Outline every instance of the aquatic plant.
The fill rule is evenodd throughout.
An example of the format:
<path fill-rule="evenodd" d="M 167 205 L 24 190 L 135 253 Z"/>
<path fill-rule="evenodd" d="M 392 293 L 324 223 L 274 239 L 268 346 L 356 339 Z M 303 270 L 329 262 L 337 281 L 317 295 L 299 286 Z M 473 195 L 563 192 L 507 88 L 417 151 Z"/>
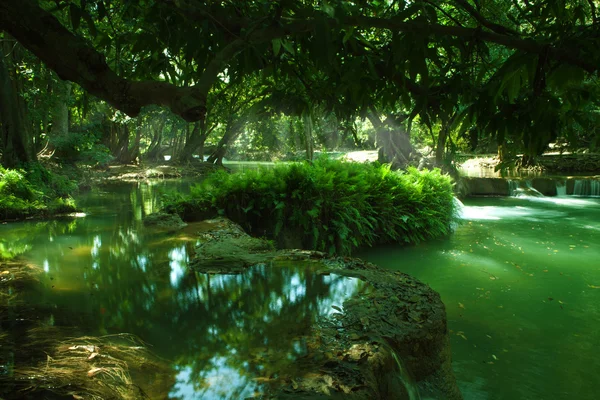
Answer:
<path fill-rule="evenodd" d="M 223 171 L 215 173 L 193 188 L 189 196 L 173 195 L 166 199 L 166 212 L 178 212 L 185 221 L 222 215 L 241 225 L 251 234 L 273 238 L 279 245 L 288 247 L 292 244 L 333 254 L 348 254 L 356 248 L 391 242 L 413 244 L 449 233 L 454 211 L 451 178 L 437 170 L 421 171 L 411 168 L 405 171 L 391 171 L 387 165 L 365 164 L 319 159 L 312 163 L 281 164 L 271 169 L 261 169 L 240 174 L 229 174 Z"/>

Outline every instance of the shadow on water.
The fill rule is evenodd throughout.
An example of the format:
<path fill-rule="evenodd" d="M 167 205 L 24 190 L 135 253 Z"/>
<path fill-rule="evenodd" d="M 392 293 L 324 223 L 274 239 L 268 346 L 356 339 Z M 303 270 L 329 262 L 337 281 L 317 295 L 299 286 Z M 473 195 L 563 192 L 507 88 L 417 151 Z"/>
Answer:
<path fill-rule="evenodd" d="M 194 224 L 175 235 L 143 229 L 142 218 L 157 209 L 160 203 L 156 188 L 138 184 L 119 185 L 82 197 L 79 203 L 88 215 L 84 218 L 37 222 L 24 222 L 0 226 L 0 237 L 11 239 L 2 242 L 4 251 L 21 254 L 19 258 L 40 269 L 40 289 L 27 294 L 27 307 L 44 311 L 45 324 L 60 329 L 74 327 L 77 335 L 95 337 L 127 332 L 141 339 L 156 354 L 167 363 L 165 374 L 168 385 L 153 386 L 154 375 L 138 377 L 138 383 L 151 398 L 217 399 L 250 397 L 268 391 L 268 386 L 299 374 L 297 368 L 310 359 L 313 349 L 318 347 L 311 329 L 318 328 L 320 319 L 332 316 L 347 299 L 365 290 L 365 283 L 359 279 L 331 274 L 319 274 L 312 265 L 298 263 L 285 268 L 269 265 L 257 265 L 240 274 L 228 275 L 210 275 L 198 273 L 187 267 L 194 250 Z M 17 341 L 16 351 L 25 344 Z"/>

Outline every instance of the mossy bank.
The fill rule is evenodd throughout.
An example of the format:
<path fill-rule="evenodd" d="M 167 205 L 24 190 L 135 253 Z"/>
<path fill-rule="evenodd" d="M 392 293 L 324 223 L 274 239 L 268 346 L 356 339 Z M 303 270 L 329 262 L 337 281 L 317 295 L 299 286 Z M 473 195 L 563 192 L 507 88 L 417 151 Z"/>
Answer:
<path fill-rule="evenodd" d="M 53 215 L 70 213 L 76 211 L 75 203 L 71 195 L 77 188 L 76 183 L 65 176 L 53 173 L 49 171 L 39 164 L 33 164 L 24 169 L 5 169 L 0 166 L 0 221 L 22 219 L 34 217 L 44 217 Z"/>

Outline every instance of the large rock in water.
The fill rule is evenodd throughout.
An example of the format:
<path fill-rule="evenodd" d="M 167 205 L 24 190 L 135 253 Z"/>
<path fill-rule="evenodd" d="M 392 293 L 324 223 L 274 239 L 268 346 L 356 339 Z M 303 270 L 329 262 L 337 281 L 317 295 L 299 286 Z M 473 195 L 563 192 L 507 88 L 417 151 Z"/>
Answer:
<path fill-rule="evenodd" d="M 386 270 L 354 258 L 332 258 L 318 252 L 295 250 L 275 250 L 268 241 L 249 237 L 240 227 L 225 219 L 202 221 L 195 257 L 191 264 L 196 271 L 214 276 L 237 276 L 236 280 L 253 282 L 255 290 L 282 290 L 292 294 L 291 304 L 300 303 L 299 297 L 313 293 L 316 300 L 311 305 L 314 317 L 308 321 L 298 319 L 296 324 L 283 326 L 277 340 L 264 339 L 267 348 L 258 355 L 245 355 L 249 360 L 271 358 L 258 368 L 247 367 L 259 384 L 255 390 L 266 398 L 295 398 L 406 399 L 462 399 L 452 371 L 445 308 L 438 294 L 428 286 L 408 275 L 395 271 Z M 242 317 L 272 325 L 278 321 L 253 314 Z M 284 278 L 291 268 L 292 273 L 288 283 Z M 267 283 L 256 278 L 257 273 L 266 278 Z M 264 365 L 269 365 L 271 371 L 265 372 Z M 302 351 L 289 351 L 300 346 Z M 276 280 L 285 282 L 277 287 Z"/>

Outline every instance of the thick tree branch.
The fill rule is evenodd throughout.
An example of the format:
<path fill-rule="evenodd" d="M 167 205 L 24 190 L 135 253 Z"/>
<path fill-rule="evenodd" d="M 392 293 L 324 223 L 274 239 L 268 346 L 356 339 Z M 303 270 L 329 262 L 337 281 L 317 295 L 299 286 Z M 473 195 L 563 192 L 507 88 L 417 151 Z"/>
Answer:
<path fill-rule="evenodd" d="M 475 19 L 478 23 L 487 28 L 499 34 L 506 35 L 518 35 L 518 32 L 515 31 L 501 25 L 491 22 L 484 17 L 466 0 L 453 0 L 457 3 Z"/>
<path fill-rule="evenodd" d="M 539 42 L 533 39 L 522 38 L 485 31 L 477 28 L 469 28 L 454 26 L 447 26 L 436 24 L 425 24 L 417 22 L 406 22 L 402 19 L 395 18 L 383 19 L 372 17 L 362 17 L 347 17 L 342 20 L 343 25 L 357 26 L 364 28 L 378 28 L 387 29 L 392 31 L 411 32 L 424 35 L 461 37 L 470 40 L 479 40 L 499 44 L 505 47 L 523 51 L 528 53 L 539 54 L 548 51 L 549 58 L 561 62 L 577 66 L 591 73 L 596 72 L 600 67 L 594 60 L 585 59 L 574 51 L 547 45 Z"/>
<path fill-rule="evenodd" d="M 268 41 L 291 34 L 302 34 L 314 32 L 316 21 L 310 19 L 294 20 L 287 19 L 282 25 L 258 28 L 247 33 L 245 37 L 235 39 L 218 52 L 202 74 L 194 87 L 178 87 L 167 82 L 151 81 L 132 81 L 119 76 L 109 68 L 104 56 L 94 49 L 82 38 L 71 33 L 52 15 L 38 6 L 34 0 L 1 0 L 0 5 L 0 29 L 8 32 L 64 79 L 78 83 L 87 91 L 132 116 L 137 115 L 143 106 L 151 104 L 164 105 L 188 121 L 197 121 L 204 117 L 207 93 L 218 78 L 218 74 L 226 67 L 227 63 L 248 45 Z M 510 48 L 536 54 L 546 54 L 549 59 L 578 66 L 591 73 L 596 72 L 600 66 L 594 59 L 579 54 L 577 49 L 570 50 L 547 45 L 532 39 L 525 39 L 509 35 L 477 29 L 409 21 L 398 18 L 380 18 L 359 16 L 328 20 L 330 27 L 346 27 L 377 28 L 400 32 L 410 32 L 422 35 L 462 37 L 466 40 L 479 40 L 495 43 Z"/>
<path fill-rule="evenodd" d="M 135 82 L 122 78 L 109 68 L 104 56 L 91 47 L 81 38 L 71 33 L 52 15 L 41 8 L 31 0 L 3 0 L 0 4 L 0 29 L 5 30 L 13 36 L 24 46 L 43 61 L 63 79 L 78 83 L 87 91 L 131 116 L 138 115 L 144 105 L 155 104 L 167 106 L 175 113 L 188 120 L 196 120 L 202 117 L 206 96 L 188 88 L 180 88 L 166 82 L 150 81 Z"/>

